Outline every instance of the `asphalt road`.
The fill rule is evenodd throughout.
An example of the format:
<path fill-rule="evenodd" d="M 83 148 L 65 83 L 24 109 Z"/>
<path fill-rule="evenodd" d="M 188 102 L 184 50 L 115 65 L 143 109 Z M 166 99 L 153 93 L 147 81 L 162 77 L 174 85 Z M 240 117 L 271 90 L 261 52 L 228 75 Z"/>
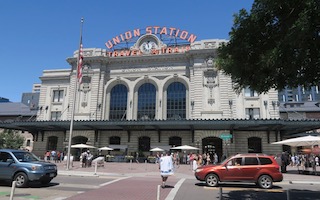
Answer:
<path fill-rule="evenodd" d="M 203 183 L 196 180 L 192 175 L 188 166 L 182 166 L 178 169 L 176 174 L 168 178 L 167 187 L 163 189 L 158 187 L 161 182 L 159 174 L 155 165 L 150 165 L 140 164 L 130 165 L 108 164 L 108 166 L 95 172 L 93 168 L 82 169 L 78 168 L 68 171 L 64 170 L 60 167 L 58 176 L 47 186 L 43 186 L 37 183 L 33 183 L 27 188 L 16 188 L 14 199 L 17 200 L 37 199 L 54 200 L 60 200 L 64 199 L 75 200 L 97 200 L 103 199 L 120 200 L 156 200 L 158 195 L 160 200 L 198 200 L 202 199 L 247 200 L 257 199 L 262 200 L 267 199 L 278 200 L 288 199 L 293 200 L 320 199 L 320 176 L 299 174 L 292 171 L 284 175 L 284 181 L 274 184 L 274 188 L 269 190 L 261 189 L 254 184 L 244 183 L 236 183 L 220 184 L 220 187 L 208 187 Z M 0 182 L 0 200 L 8 200 L 10 196 L 11 188 L 8 183 Z M 127 173 L 120 173 L 123 171 Z"/>

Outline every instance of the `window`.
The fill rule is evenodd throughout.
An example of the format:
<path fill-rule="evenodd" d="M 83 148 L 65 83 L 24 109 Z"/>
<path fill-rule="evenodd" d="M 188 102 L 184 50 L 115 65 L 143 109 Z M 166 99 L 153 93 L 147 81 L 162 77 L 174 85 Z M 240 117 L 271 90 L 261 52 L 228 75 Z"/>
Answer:
<path fill-rule="evenodd" d="M 245 113 L 246 111 L 246 118 L 249 119 L 256 119 L 260 118 L 260 109 L 258 108 L 246 108 Z"/>
<path fill-rule="evenodd" d="M 29 147 L 31 143 L 31 140 L 29 138 L 26 143 L 26 146 Z"/>
<path fill-rule="evenodd" d="M 169 145 L 173 147 L 174 146 L 181 146 L 182 143 L 180 142 L 182 141 L 181 137 L 179 137 L 173 136 L 175 137 L 170 137 L 169 140 Z"/>
<path fill-rule="evenodd" d="M 12 162 L 12 157 L 9 153 L 5 152 L 0 152 L 0 162 L 10 162 L 10 159 Z"/>
<path fill-rule="evenodd" d="M 258 97 L 258 93 L 250 88 L 248 87 L 247 87 L 244 89 L 245 97 Z"/>
<path fill-rule="evenodd" d="M 52 112 L 51 113 L 51 120 L 61 120 L 61 111 L 54 111 Z"/>
<path fill-rule="evenodd" d="M 150 149 L 150 138 L 148 137 L 140 137 L 139 140 L 139 151 L 149 151 Z"/>
<path fill-rule="evenodd" d="M 120 84 L 112 88 L 111 92 L 110 101 L 110 106 L 109 119 L 112 120 L 121 120 L 126 119 L 127 109 L 127 87 L 125 86 L 126 85 Z"/>
<path fill-rule="evenodd" d="M 169 85 L 167 89 L 167 119 L 185 119 L 186 117 L 186 90 L 185 86 L 181 83 L 177 82 L 174 82 Z"/>
<path fill-rule="evenodd" d="M 262 153 L 262 145 L 261 138 L 255 137 L 251 137 L 249 138 L 248 139 L 248 153 Z"/>
<path fill-rule="evenodd" d="M 109 138 L 109 144 L 114 145 L 120 145 L 120 137 L 116 136 L 113 136 Z"/>
<path fill-rule="evenodd" d="M 272 164 L 272 162 L 269 158 L 265 158 L 261 157 L 263 158 L 259 158 L 260 162 L 261 165 L 265 165 Z"/>
<path fill-rule="evenodd" d="M 53 102 L 63 102 L 64 91 L 62 90 L 54 90 L 53 93 Z"/>
<path fill-rule="evenodd" d="M 138 111 L 137 115 L 138 119 L 142 119 L 145 120 L 149 119 L 153 119 L 155 118 L 156 102 L 156 90 L 155 86 L 150 83 L 146 83 L 141 86 L 140 87 L 138 91 Z"/>
<path fill-rule="evenodd" d="M 259 163 L 258 164 L 258 159 L 255 157 L 245 157 L 245 160 L 244 165 L 258 165 Z"/>
<path fill-rule="evenodd" d="M 235 158 L 231 160 L 227 163 L 227 166 L 240 166 L 242 163 L 242 158 Z"/>
<path fill-rule="evenodd" d="M 55 150 L 57 149 L 58 137 L 54 136 L 50 136 L 49 138 L 48 136 L 47 150 Z"/>

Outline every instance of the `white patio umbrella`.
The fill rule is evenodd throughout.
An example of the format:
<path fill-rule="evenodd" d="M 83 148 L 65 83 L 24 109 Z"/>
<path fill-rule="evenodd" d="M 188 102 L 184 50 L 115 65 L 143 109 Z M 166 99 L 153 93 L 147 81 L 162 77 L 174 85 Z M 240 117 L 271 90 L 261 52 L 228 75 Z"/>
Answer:
<path fill-rule="evenodd" d="M 81 148 L 79 149 L 88 148 L 97 148 L 95 147 L 90 145 L 84 144 L 80 143 L 82 144 L 79 144 L 71 145 L 71 148 Z"/>
<path fill-rule="evenodd" d="M 155 148 L 150 149 L 150 151 L 155 152 L 163 152 L 165 150 L 158 147 L 157 147 Z"/>
<path fill-rule="evenodd" d="M 300 137 L 287 139 L 282 141 L 274 142 L 271 144 L 277 144 L 293 146 L 295 147 L 300 146 L 307 146 L 320 145 L 320 137 L 308 135 L 309 136 L 304 136 Z"/>
<path fill-rule="evenodd" d="M 97 148 L 102 151 L 103 150 L 112 150 L 114 149 L 106 146 L 105 147 Z"/>
<path fill-rule="evenodd" d="M 171 148 L 171 149 L 178 150 L 178 149 L 183 150 L 199 150 L 199 148 L 187 145 L 181 145 L 183 146 L 179 146 Z"/>

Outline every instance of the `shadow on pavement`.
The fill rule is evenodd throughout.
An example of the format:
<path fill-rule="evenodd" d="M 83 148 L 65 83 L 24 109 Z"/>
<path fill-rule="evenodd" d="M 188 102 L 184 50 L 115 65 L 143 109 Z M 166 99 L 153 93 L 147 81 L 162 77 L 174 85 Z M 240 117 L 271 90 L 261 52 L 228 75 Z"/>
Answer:
<path fill-rule="evenodd" d="M 306 190 L 290 190 L 289 194 L 289 198 L 287 198 L 288 194 L 287 191 L 281 190 L 273 190 L 275 191 L 269 190 L 264 191 L 262 190 L 257 191 L 255 190 L 239 190 L 237 191 L 230 191 L 227 193 L 223 193 L 223 199 L 226 200 L 234 200 L 249 199 L 270 200 L 270 199 L 275 200 L 282 200 L 286 199 L 295 200 L 320 200 L 319 193 L 319 192 L 312 191 Z"/>
<path fill-rule="evenodd" d="M 220 184 L 216 187 L 211 187 L 217 189 L 221 187 L 222 188 L 237 188 L 242 189 L 240 188 L 246 189 L 250 188 L 253 189 L 266 190 L 261 188 L 260 187 L 253 183 L 249 183 L 235 182 L 231 182 L 229 183 L 218 183 Z M 201 187 L 210 187 L 206 185 L 207 184 L 203 182 L 199 183 L 197 183 L 194 185 Z M 283 188 L 275 185 L 274 185 L 272 189 L 269 190 L 276 189 L 281 189 Z"/>

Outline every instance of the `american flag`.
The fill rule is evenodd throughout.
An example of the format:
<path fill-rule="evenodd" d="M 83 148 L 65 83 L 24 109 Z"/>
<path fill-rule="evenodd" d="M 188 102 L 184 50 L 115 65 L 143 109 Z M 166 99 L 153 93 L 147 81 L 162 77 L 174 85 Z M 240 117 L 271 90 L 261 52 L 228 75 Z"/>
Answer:
<path fill-rule="evenodd" d="M 81 83 L 82 81 L 82 72 L 83 56 L 83 47 L 82 42 L 81 40 L 79 52 L 79 57 L 77 69 L 77 74 L 78 82 Z"/>

